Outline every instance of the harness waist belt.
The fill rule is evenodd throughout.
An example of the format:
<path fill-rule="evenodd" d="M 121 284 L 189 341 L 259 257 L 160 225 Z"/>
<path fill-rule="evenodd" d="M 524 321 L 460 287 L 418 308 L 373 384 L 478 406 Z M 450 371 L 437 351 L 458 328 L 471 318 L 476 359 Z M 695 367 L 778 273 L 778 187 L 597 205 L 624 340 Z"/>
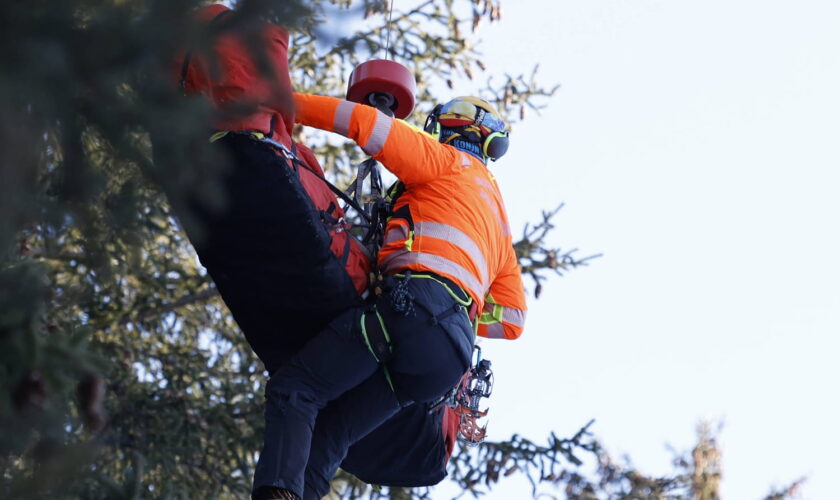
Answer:
<path fill-rule="evenodd" d="M 449 278 L 440 275 L 430 271 L 413 271 L 410 276 L 414 277 L 423 276 L 431 278 L 439 282 L 449 288 L 461 301 L 470 302 L 470 304 L 467 308 L 468 315 L 471 322 L 474 322 L 478 314 L 478 307 L 476 303 L 469 294 L 464 291 L 462 287 Z M 401 274 L 405 272 L 404 270 L 390 274 L 392 275 Z"/>

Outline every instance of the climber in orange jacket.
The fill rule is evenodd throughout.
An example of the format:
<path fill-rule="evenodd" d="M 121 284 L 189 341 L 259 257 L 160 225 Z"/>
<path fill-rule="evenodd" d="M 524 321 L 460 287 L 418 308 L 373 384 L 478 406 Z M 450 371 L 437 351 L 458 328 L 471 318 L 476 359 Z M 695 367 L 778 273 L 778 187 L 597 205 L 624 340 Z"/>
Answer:
<path fill-rule="evenodd" d="M 504 154 L 508 144 L 507 127 L 491 105 L 474 97 L 460 97 L 434 109 L 423 132 L 368 106 L 333 98 L 295 94 L 296 120 L 302 124 L 340 133 L 359 143 L 364 151 L 384 164 L 401 182 L 377 261 L 381 276 L 374 304 L 344 312 L 273 375 L 267 386 L 266 429 L 264 446 L 255 475 L 254 499 L 321 499 L 329 490 L 329 481 L 347 453 L 347 448 L 406 405 L 435 401 L 453 387 L 469 367 L 476 331 L 485 337 L 515 339 L 521 335 L 525 318 L 524 291 L 505 210 L 496 182 L 485 163 Z"/>
<path fill-rule="evenodd" d="M 490 104 L 474 97 L 461 97 L 435 109 L 427 121 L 425 135 L 403 122 L 384 115 L 371 107 L 331 98 L 296 94 L 297 121 L 305 125 L 339 133 L 356 141 L 367 154 L 380 161 L 405 184 L 405 191 L 394 204 L 395 215 L 386 226 L 385 244 L 379 253 L 378 266 L 388 275 L 405 269 L 433 272 L 451 279 L 469 294 L 483 312 L 477 334 L 487 337 L 513 339 L 521 335 L 525 313 L 525 302 L 520 270 L 512 245 L 511 234 L 501 196 L 495 179 L 486 166 L 486 158 L 495 159 L 506 151 L 508 139 L 504 123 Z"/>

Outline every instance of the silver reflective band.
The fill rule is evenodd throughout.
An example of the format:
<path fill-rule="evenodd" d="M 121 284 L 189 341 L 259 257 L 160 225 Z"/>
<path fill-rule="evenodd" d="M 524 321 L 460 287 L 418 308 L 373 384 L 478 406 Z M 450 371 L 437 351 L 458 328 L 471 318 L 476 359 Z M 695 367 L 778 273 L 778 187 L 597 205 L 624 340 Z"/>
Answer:
<path fill-rule="evenodd" d="M 505 338 L 504 333 L 504 328 L 502 323 L 494 323 L 486 325 L 487 330 L 486 331 L 488 338 L 494 338 L 501 339 Z"/>
<path fill-rule="evenodd" d="M 393 124 L 393 119 L 385 115 L 384 113 L 377 111 L 377 119 L 373 130 L 367 142 L 362 148 L 369 156 L 375 156 L 381 152 L 387 139 Z"/>
<path fill-rule="evenodd" d="M 496 188 L 491 182 L 484 178 L 476 176 L 474 179 L 476 183 L 491 190 L 495 192 Z"/>
<path fill-rule="evenodd" d="M 488 283 L 488 270 L 485 258 L 477 244 L 466 234 L 460 230 L 450 225 L 434 222 L 419 222 L 415 224 L 415 236 L 422 236 L 445 240 L 456 246 L 466 253 L 469 258 L 474 262 L 479 271 L 481 282 Z"/>
<path fill-rule="evenodd" d="M 470 157 L 467 153 L 461 152 L 460 151 L 461 159 L 461 166 L 465 168 L 471 166 L 472 164 Z"/>
<path fill-rule="evenodd" d="M 421 252 L 411 252 L 400 250 L 386 257 L 382 263 L 383 269 L 389 273 L 399 271 L 410 265 L 419 264 L 429 271 L 452 277 L 464 284 L 468 292 L 471 296 L 481 298 L 486 292 L 486 288 L 480 283 L 476 279 L 472 274 L 457 263 L 443 257 L 437 255 Z"/>
<path fill-rule="evenodd" d="M 384 236 L 383 245 L 391 243 L 398 241 L 402 241 L 408 239 L 408 227 L 401 225 L 394 228 L 389 229 Z"/>
<path fill-rule="evenodd" d="M 508 307 L 504 307 L 502 317 L 502 321 L 509 324 L 521 327 L 524 327 L 526 312 L 515 308 Z"/>
<path fill-rule="evenodd" d="M 493 211 L 495 216 L 500 219 L 501 217 L 499 208 L 494 199 L 492 199 L 490 194 L 485 190 L 481 190 L 480 195 L 485 201 L 490 209 Z"/>
<path fill-rule="evenodd" d="M 348 136 L 353 109 L 357 105 L 351 102 L 342 100 L 339 103 L 335 113 L 334 122 L 334 131 L 344 136 Z"/>

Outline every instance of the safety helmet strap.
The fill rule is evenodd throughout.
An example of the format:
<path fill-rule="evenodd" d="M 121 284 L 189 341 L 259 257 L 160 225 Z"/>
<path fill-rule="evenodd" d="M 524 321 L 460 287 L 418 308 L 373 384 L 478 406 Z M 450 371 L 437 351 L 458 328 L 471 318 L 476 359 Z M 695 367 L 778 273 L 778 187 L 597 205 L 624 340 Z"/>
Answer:
<path fill-rule="evenodd" d="M 434 107 L 431 113 L 427 116 L 426 121 L 424 125 L 424 131 L 432 135 L 435 139 L 439 140 L 441 133 L 440 129 L 441 127 L 439 121 L 439 115 L 444 105 L 439 104 Z"/>

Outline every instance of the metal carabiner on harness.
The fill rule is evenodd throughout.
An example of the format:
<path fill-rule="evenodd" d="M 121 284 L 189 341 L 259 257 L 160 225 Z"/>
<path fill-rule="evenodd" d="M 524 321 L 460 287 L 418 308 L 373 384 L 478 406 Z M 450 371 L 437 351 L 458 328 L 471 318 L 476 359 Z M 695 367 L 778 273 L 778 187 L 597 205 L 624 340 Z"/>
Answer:
<path fill-rule="evenodd" d="M 390 212 L 390 206 L 384 196 L 384 191 L 379 162 L 372 158 L 368 158 L 359 164 L 356 177 L 352 182 L 349 189 L 344 193 L 358 205 L 363 207 L 366 217 L 366 223 L 361 221 L 355 225 L 365 228 L 365 232 L 361 237 L 361 241 L 367 248 L 370 254 L 375 257 L 383 243 L 385 228 Z M 370 178 L 370 187 L 369 194 L 365 197 L 363 182 Z"/>
<path fill-rule="evenodd" d="M 368 158 L 360 163 L 357 169 L 357 174 L 346 193 L 346 194 L 354 199 L 358 204 L 367 203 L 363 198 L 363 182 L 370 176 L 370 198 L 375 199 L 383 197 L 383 188 L 379 164 L 374 158 Z"/>

